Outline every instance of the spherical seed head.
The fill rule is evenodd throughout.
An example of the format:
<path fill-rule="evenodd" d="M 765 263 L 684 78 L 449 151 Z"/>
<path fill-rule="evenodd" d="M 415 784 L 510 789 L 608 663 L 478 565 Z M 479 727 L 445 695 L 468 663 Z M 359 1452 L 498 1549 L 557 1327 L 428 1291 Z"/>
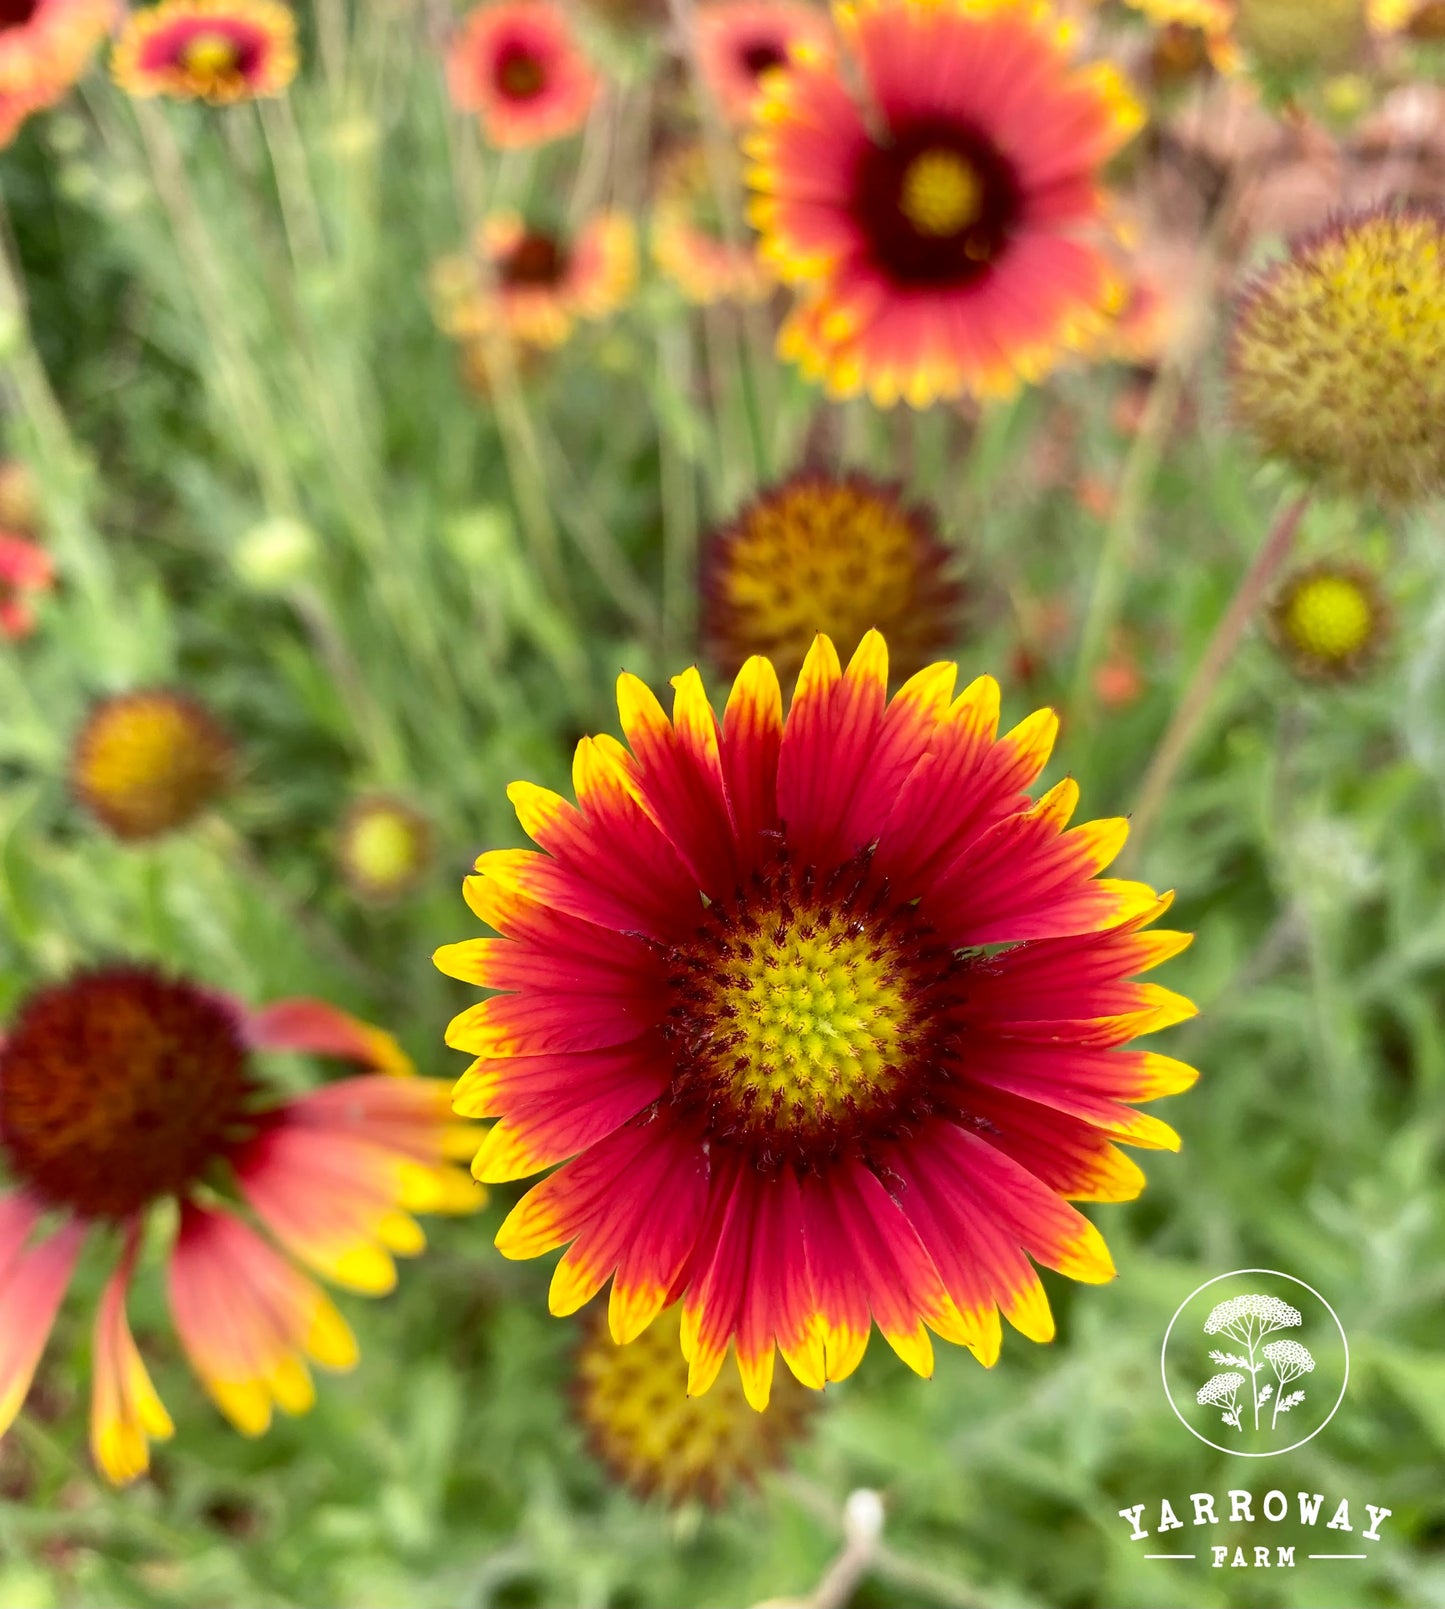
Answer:
<path fill-rule="evenodd" d="M 1228 1400 L 1244 1382 L 1244 1376 L 1236 1372 L 1224 1372 L 1212 1376 L 1197 1392 L 1196 1401 L 1202 1405 L 1217 1404 Z"/>
<path fill-rule="evenodd" d="M 769 1407 L 761 1414 L 748 1405 L 737 1373 L 729 1368 L 704 1396 L 687 1396 L 688 1366 L 680 1351 L 680 1304 L 663 1312 L 639 1338 L 622 1348 L 612 1341 L 604 1314 L 589 1326 L 576 1358 L 573 1405 L 594 1453 L 616 1478 L 639 1496 L 657 1495 L 674 1506 L 694 1497 L 718 1506 L 738 1488 L 753 1485 L 764 1471 L 782 1464 L 803 1435 L 813 1406 L 813 1396 L 783 1369 L 775 1375 Z"/>
<path fill-rule="evenodd" d="M 244 1131 L 249 1085 L 247 1055 L 235 1013 L 223 1000 L 196 986 L 138 967 L 117 967 L 83 974 L 32 995 L 23 1005 L 0 1051 L 0 1148 L 11 1176 L 49 1204 L 92 1218 L 124 1219 L 160 1197 L 180 1193 Z"/>
<path fill-rule="evenodd" d="M 1303 240 L 1248 288 L 1236 312 L 1231 351 L 1234 411 L 1266 451 L 1335 489 L 1399 504 L 1429 497 L 1445 486 L 1445 221 L 1445 210 L 1417 206 L 1399 210 L 1378 209 L 1346 218 Z"/>
<path fill-rule="evenodd" d="M 340 833 L 338 856 L 344 876 L 362 897 L 381 902 L 398 899 L 415 887 L 427 870 L 432 848 L 431 828 L 425 817 L 404 802 L 386 795 L 368 795 L 357 800 L 348 812 Z"/>
<path fill-rule="evenodd" d="M 846 660 L 869 627 L 881 629 L 889 641 L 895 673 L 905 676 L 922 667 L 952 639 L 963 589 L 950 574 L 950 552 L 938 538 L 931 512 L 904 503 L 898 488 L 855 475 L 840 477 L 807 469 L 764 491 L 710 539 L 705 561 L 703 632 L 718 666 L 732 673 L 753 653 L 770 656 L 785 686 L 795 674 L 818 631 L 829 634 Z"/>
<path fill-rule="evenodd" d="M 103 700 L 95 706 L 75 742 L 71 765 L 72 785 L 81 802 L 95 818 L 122 840 L 138 841 L 156 837 L 186 825 L 221 793 L 232 776 L 235 755 L 230 740 L 204 706 L 189 697 L 165 689 L 124 694 Z"/>
<path fill-rule="evenodd" d="M 1376 576 L 1362 565 L 1325 561 L 1304 568 L 1287 578 L 1272 601 L 1269 610 L 1270 635 L 1279 652 L 1299 676 L 1316 681 L 1343 681 L 1362 675 L 1377 658 L 1389 634 L 1390 616 Z"/>

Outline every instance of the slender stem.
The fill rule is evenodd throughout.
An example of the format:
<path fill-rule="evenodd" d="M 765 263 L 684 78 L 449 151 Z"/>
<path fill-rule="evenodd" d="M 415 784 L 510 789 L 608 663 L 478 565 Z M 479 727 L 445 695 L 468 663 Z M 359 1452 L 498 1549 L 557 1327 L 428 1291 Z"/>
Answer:
<path fill-rule="evenodd" d="M 1244 575 L 1212 637 L 1146 769 L 1132 820 L 1129 858 L 1136 859 L 1166 799 L 1221 680 L 1249 626 L 1291 550 L 1309 502 L 1308 494 L 1298 497 L 1281 514 Z"/>

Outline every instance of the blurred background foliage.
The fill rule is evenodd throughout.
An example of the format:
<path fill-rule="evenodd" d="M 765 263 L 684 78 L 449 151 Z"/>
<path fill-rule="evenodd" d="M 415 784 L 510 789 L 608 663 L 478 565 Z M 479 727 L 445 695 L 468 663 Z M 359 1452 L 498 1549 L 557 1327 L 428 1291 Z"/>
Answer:
<path fill-rule="evenodd" d="M 973 590 L 959 663 L 1003 680 L 1006 718 L 1057 701 L 1066 722 L 1051 776 L 1077 775 L 1091 816 L 1125 808 L 1190 669 L 1287 489 L 1229 433 L 1213 339 L 1151 436 L 1127 426 L 1140 376 L 1120 365 L 1073 374 L 985 413 L 889 417 L 815 398 L 791 372 L 755 363 L 742 321 L 719 315 L 765 410 L 751 431 L 740 386 L 702 383 L 707 349 L 673 290 L 653 279 L 612 323 L 580 333 L 523 391 L 479 400 L 431 320 L 426 276 L 467 234 L 484 196 L 548 196 L 570 183 L 569 155 L 493 160 L 449 109 L 437 63 L 449 12 L 382 0 L 357 7 L 342 59 L 319 53 L 286 101 L 225 110 L 131 102 L 94 72 L 77 100 L 27 128 L 2 161 L 8 244 L 0 317 L 9 452 L 32 467 L 59 581 L 32 640 L 0 648 L 0 1019 L 35 982 L 116 954 L 153 959 L 260 1001 L 314 992 L 393 1028 L 427 1073 L 460 1072 L 439 1036 L 461 993 L 432 970 L 431 949 L 469 930 L 457 883 L 477 851 L 520 840 L 503 789 L 519 775 L 564 789 L 576 736 L 614 727 L 610 684 L 624 664 L 658 685 L 694 657 L 697 536 L 805 451 L 898 476 L 937 506 Z M 1298 684 L 1256 633 L 1239 654 L 1141 863 L 1199 938 L 1167 976 L 1202 1012 L 1160 1046 L 1203 1069 L 1198 1088 L 1162 1111 L 1186 1140 L 1181 1156 L 1154 1155 L 1141 1201 L 1096 1209 L 1121 1275 L 1101 1290 L 1046 1277 L 1061 1329 L 1049 1348 L 1009 1337 L 994 1371 L 941 1347 L 934 1380 L 913 1379 L 877 1340 L 855 1379 L 832 1389 L 791 1469 L 717 1513 L 638 1503 L 585 1456 L 566 1396 L 577 1325 L 545 1316 L 548 1267 L 503 1262 L 489 1242 L 517 1187 L 499 1187 L 482 1219 L 441 1226 L 393 1299 L 355 1313 L 365 1356 L 355 1375 L 325 1382 L 316 1411 L 251 1445 L 224 1428 L 180 1363 L 152 1281 L 139 1281 L 134 1322 L 181 1430 L 135 1489 L 109 1492 L 83 1457 L 85 1302 L 65 1311 L 30 1407 L 0 1449 L 0 1609 L 70 1605 L 737 1605 L 810 1591 L 837 1550 L 845 1494 L 869 1485 L 886 1501 L 885 1543 L 852 1600 L 860 1605 L 1445 1605 L 1445 1247 L 1440 1163 L 1445 1127 L 1445 550 L 1438 511 L 1384 524 L 1353 507 L 1315 505 L 1303 547 L 1377 563 L 1397 618 L 1393 647 L 1375 676 L 1347 689 Z M 1328 1295 L 1352 1340 L 1352 1387 L 1329 1431 L 1257 1477 L 1185 1435 L 1159 1391 L 1157 1349 L 1170 1312 L 1204 1278 L 1251 1265 L 1285 1269 Z M 97 694 L 158 683 L 202 695 L 237 738 L 245 773 L 218 813 L 181 837 L 130 850 L 78 817 L 65 781 L 69 738 Z M 1117 1509 L 1239 1484 L 1309 1488 L 1395 1510 L 1367 1564 L 1260 1574 L 1145 1563 Z M 424 888 L 392 908 L 358 902 L 334 871 L 337 823 L 365 788 L 391 789 L 431 819 L 439 852 Z M 636 205 L 651 93 L 641 47 L 613 44 L 620 84 L 604 186 Z M 1117 586 L 1131 696 L 1077 695 L 1074 658 L 1091 594 Z"/>

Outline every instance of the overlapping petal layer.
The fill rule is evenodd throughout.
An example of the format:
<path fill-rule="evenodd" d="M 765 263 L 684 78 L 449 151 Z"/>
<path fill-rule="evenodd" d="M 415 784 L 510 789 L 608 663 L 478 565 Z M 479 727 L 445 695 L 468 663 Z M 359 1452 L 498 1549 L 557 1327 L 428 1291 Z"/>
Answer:
<path fill-rule="evenodd" d="M 1170 903 L 1142 884 L 1100 877 L 1127 834 L 1122 820 L 1070 826 L 1078 790 L 1067 780 L 1032 801 L 1058 723 L 1045 711 L 998 735 L 999 688 L 983 677 L 954 697 L 954 666 L 930 666 L 889 699 L 886 647 L 871 632 L 845 669 L 821 636 L 804 664 L 786 721 L 773 667 L 749 660 L 717 720 L 694 670 L 675 678 L 672 717 L 636 678 L 622 677 L 618 703 L 627 744 L 585 738 L 573 768 L 578 804 L 521 783 L 511 793 L 536 850 L 483 854 L 465 889 L 471 909 L 502 936 L 446 946 L 436 960 L 451 975 L 498 992 L 457 1018 L 448 1039 L 477 1057 L 456 1090 L 459 1112 L 498 1118 L 474 1164 L 480 1178 L 512 1179 L 561 1162 L 513 1208 L 497 1239 L 506 1256 L 527 1258 L 567 1245 L 552 1286 L 553 1311 L 570 1313 L 612 1280 L 611 1328 L 625 1342 L 680 1296 L 691 1391 L 706 1390 L 733 1343 L 749 1401 L 766 1404 L 778 1349 L 801 1381 L 817 1387 L 856 1368 L 873 1323 L 913 1369 L 932 1369 L 930 1331 L 994 1361 L 1002 1317 L 1036 1340 L 1054 1333 L 1035 1263 L 1087 1281 L 1114 1273 L 1099 1234 L 1068 1200 L 1127 1200 L 1144 1180 L 1117 1143 L 1174 1148 L 1174 1131 L 1129 1104 L 1188 1087 L 1194 1070 L 1126 1042 L 1192 1014 L 1184 998 L 1136 978 L 1184 948 L 1188 936 L 1151 928 Z M 870 1030 L 928 1055 L 830 1097 L 825 1123 L 801 1096 L 761 1126 L 748 1102 L 753 1055 L 788 1046 L 840 1076 L 867 1062 Z M 865 935 L 857 963 L 877 986 L 856 994 L 846 966 L 788 946 L 821 930 Z M 728 968 L 751 965 L 758 990 L 729 995 Z M 827 1061 L 837 1037 L 862 1034 L 853 1061 Z M 718 977 L 692 964 L 702 934 L 709 936 Z M 771 1024 L 745 1040 L 736 1030 L 756 1010 Z"/>

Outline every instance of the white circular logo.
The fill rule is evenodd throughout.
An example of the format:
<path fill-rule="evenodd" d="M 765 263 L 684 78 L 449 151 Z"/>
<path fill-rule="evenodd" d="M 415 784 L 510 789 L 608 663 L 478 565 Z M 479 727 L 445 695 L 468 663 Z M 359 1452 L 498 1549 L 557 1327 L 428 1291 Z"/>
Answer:
<path fill-rule="evenodd" d="M 1299 1448 L 1324 1428 L 1342 1403 L 1349 1375 L 1348 1342 L 1335 1310 L 1319 1292 L 1304 1282 L 1274 1269 L 1242 1269 L 1215 1277 L 1198 1287 L 1179 1305 L 1166 1330 L 1161 1351 L 1161 1371 L 1165 1392 L 1176 1416 L 1190 1433 L 1215 1449 L 1241 1457 L 1271 1457 Z"/>

